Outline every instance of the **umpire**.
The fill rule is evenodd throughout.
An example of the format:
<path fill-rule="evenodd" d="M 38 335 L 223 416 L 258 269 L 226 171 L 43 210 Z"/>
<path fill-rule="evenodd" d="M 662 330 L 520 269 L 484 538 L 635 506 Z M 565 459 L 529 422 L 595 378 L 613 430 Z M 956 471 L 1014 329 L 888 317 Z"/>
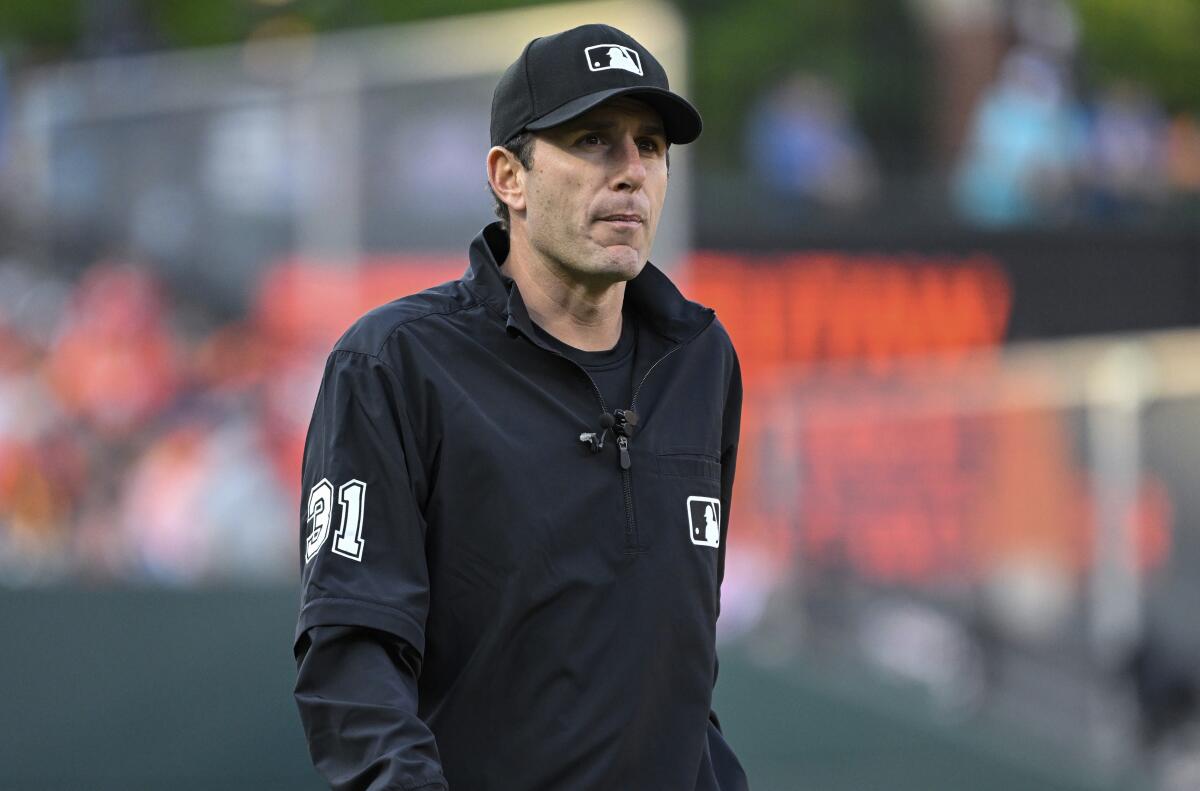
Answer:
<path fill-rule="evenodd" d="M 607 25 L 587 25 L 530 42 L 500 80 L 493 98 L 487 172 L 500 218 L 474 238 L 463 278 L 377 308 L 354 324 L 328 357 L 304 451 L 301 547 L 303 592 L 294 649 L 299 671 L 295 694 L 315 766 L 334 788 L 421 791 L 726 791 L 747 789 L 746 779 L 710 708 L 717 663 L 714 643 L 740 420 L 741 379 L 733 344 L 711 310 L 686 299 L 648 258 L 668 186 L 668 146 L 696 140 L 702 120 L 691 104 L 670 91 L 662 65 L 629 35 Z"/>

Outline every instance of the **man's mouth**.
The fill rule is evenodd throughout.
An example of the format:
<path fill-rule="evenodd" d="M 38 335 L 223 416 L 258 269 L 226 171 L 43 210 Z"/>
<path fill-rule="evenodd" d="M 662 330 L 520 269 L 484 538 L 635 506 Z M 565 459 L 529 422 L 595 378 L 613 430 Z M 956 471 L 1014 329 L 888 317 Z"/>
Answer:
<path fill-rule="evenodd" d="M 625 228 L 636 228 L 641 227 L 643 223 L 643 219 L 640 215 L 634 214 L 623 214 L 619 213 L 604 216 L 599 218 L 602 222 L 609 223 L 618 227 Z"/>

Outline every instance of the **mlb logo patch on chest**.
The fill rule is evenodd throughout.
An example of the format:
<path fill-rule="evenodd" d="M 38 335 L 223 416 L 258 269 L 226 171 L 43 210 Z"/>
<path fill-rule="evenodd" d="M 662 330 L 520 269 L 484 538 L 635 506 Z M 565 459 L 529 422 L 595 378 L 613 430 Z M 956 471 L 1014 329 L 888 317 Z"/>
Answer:
<path fill-rule="evenodd" d="M 644 76 L 639 54 L 633 48 L 612 44 L 602 44 L 586 48 L 585 53 L 590 71 L 596 72 L 611 69 L 621 69 L 635 74 L 639 76 Z"/>
<path fill-rule="evenodd" d="M 687 506 L 689 521 L 689 532 L 692 543 L 702 546 L 718 547 L 720 538 L 721 502 L 715 498 L 696 496 L 692 496 L 687 498 Z"/>

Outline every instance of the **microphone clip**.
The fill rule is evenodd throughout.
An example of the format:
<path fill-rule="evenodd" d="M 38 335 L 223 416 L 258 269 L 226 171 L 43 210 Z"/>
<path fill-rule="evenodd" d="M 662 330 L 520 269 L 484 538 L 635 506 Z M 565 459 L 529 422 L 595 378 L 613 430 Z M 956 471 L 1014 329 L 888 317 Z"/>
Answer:
<path fill-rule="evenodd" d="M 615 410 L 612 414 L 603 413 L 600 417 L 601 432 L 587 432 L 579 434 L 579 441 L 588 445 L 592 453 L 598 453 L 603 449 L 606 436 L 610 430 L 618 437 L 630 438 L 638 421 L 638 415 L 633 410 Z"/>
<path fill-rule="evenodd" d="M 607 431 L 599 433 L 592 432 L 582 433 L 579 436 L 579 440 L 588 445 L 592 453 L 599 453 L 603 448 L 605 435 Z"/>

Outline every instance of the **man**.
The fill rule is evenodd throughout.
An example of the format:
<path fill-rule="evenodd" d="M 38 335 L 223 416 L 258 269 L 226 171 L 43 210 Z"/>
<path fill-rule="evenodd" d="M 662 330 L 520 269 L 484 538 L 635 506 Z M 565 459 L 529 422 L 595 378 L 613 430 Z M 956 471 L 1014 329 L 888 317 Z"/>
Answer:
<path fill-rule="evenodd" d="M 367 313 L 340 340 L 329 358 L 304 451 L 303 601 L 296 632 L 297 700 L 315 765 L 334 788 L 451 791 L 704 791 L 746 789 L 746 780 L 709 707 L 717 672 L 714 638 L 740 419 L 741 383 L 735 351 L 712 311 L 685 299 L 647 259 L 668 187 L 667 145 L 695 140 L 702 124 L 694 107 L 672 92 L 659 63 L 631 37 L 609 26 L 589 25 L 532 41 L 499 81 L 493 101 L 487 173 L 501 219 L 475 238 L 464 277 Z"/>

